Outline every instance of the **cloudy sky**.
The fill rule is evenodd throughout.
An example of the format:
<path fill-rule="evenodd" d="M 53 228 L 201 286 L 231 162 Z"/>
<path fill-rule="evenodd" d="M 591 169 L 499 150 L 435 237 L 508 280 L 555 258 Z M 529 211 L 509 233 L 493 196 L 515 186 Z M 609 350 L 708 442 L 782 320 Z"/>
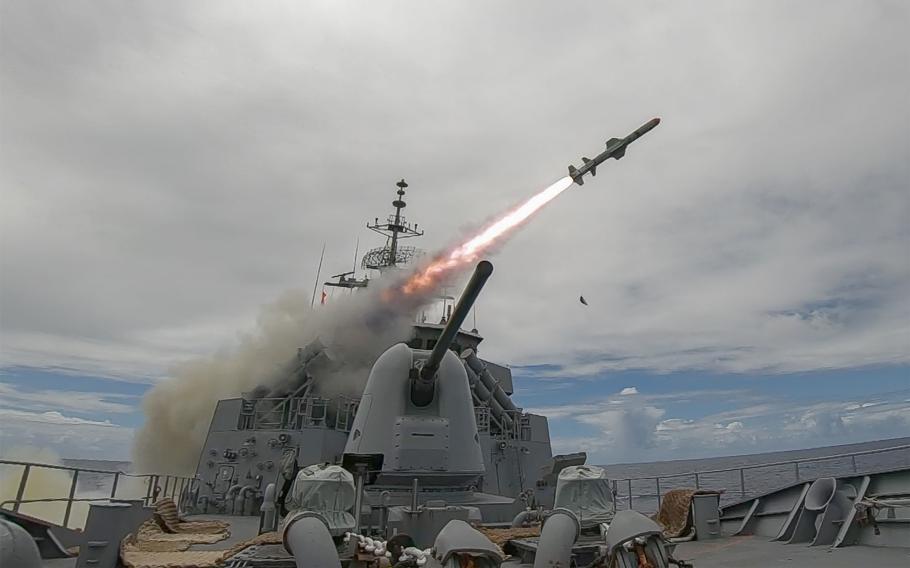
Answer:
<path fill-rule="evenodd" d="M 786 449 L 910 435 L 910 74 L 910 5 L 903 1 L 601 2 L 149 2 L 4 0 L 0 6 L 0 240 L 0 444 L 48 446 L 70 457 L 127 458 L 133 431 L 142 421 L 138 400 L 177 362 L 225 349 L 254 327 L 260 307 L 292 288 L 311 289 L 321 248 L 326 245 L 326 275 L 348 270 L 358 236 L 363 248 L 382 244 L 364 228 L 365 221 L 387 213 L 398 178 L 410 182 L 407 215 L 428 231 L 419 246 L 433 251 L 565 174 L 565 166 L 658 115 L 664 122 L 588 183 L 561 196 L 492 258 L 497 269 L 476 310 L 484 357 L 513 365 L 521 405 L 548 415 L 557 451 L 587 450 L 601 463 Z"/>

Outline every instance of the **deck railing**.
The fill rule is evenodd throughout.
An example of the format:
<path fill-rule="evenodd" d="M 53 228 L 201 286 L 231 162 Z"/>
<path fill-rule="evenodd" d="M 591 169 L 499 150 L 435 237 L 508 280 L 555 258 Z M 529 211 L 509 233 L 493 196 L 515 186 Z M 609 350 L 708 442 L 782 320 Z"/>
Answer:
<path fill-rule="evenodd" d="M 21 467 L 18 480 L 14 484 L 17 488 L 15 498 L 0 502 L 0 508 L 18 513 L 23 505 L 42 503 L 65 503 L 61 526 L 69 528 L 74 502 L 101 502 L 118 498 L 117 492 L 123 478 L 142 479 L 144 484 L 144 495 L 138 497 L 134 494 L 129 496 L 123 496 L 121 491 L 121 498 L 131 498 L 142 499 L 146 507 L 158 499 L 169 497 L 174 498 L 181 511 L 190 492 L 196 488 L 197 478 L 155 474 L 133 474 L 121 471 L 84 468 L 59 465 L 0 459 L 0 467 L 6 469 L 10 466 Z M 33 472 L 42 469 L 69 473 L 68 497 L 46 497 L 26 498 L 30 477 Z M 104 485 L 110 479 L 110 491 L 88 497 L 76 497 L 80 475 L 84 480 L 87 474 L 91 474 Z M 51 522 L 56 522 L 56 519 L 42 519 Z M 52 489 L 44 487 L 42 491 L 56 490 Z"/>
<path fill-rule="evenodd" d="M 860 467 L 857 463 L 857 457 L 889 453 L 906 455 L 897 466 L 910 467 L 910 444 L 854 452 L 798 459 L 684 473 L 616 479 L 612 479 L 614 498 L 618 505 L 622 502 L 629 510 L 635 506 L 635 500 L 653 505 L 655 498 L 658 509 L 665 493 L 671 489 L 685 487 L 697 489 L 719 490 L 723 492 L 722 499 L 726 501 L 745 499 L 752 494 L 772 490 L 803 481 L 809 481 L 829 475 L 844 475 L 845 471 L 856 474 L 871 473 L 883 467 Z M 754 478 L 751 474 L 759 470 L 771 470 L 776 468 L 778 472 L 769 472 L 770 476 L 781 478 L 777 483 L 765 483 L 759 487 L 749 487 L 746 481 Z M 838 460 L 843 464 L 833 472 L 821 471 L 820 465 Z M 732 481 L 733 488 L 725 487 Z M 640 493 L 640 491 L 652 491 L 649 493 Z"/>

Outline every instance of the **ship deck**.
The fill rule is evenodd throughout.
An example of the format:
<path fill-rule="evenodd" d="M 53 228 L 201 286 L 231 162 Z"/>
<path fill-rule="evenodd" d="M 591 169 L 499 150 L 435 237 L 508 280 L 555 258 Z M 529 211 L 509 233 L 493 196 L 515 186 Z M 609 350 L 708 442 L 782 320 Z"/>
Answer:
<path fill-rule="evenodd" d="M 795 566 L 810 568 L 850 568 L 864 565 L 884 567 L 910 566 L 910 548 L 888 548 L 865 546 L 851 546 L 834 549 L 827 547 L 812 547 L 804 545 L 790 545 L 769 541 L 766 537 L 742 536 L 682 543 L 677 546 L 674 557 L 691 562 L 697 568 L 758 568 Z M 231 526 L 231 535 L 229 539 L 212 544 L 197 544 L 192 546 L 192 550 L 228 550 L 238 543 L 256 536 L 259 521 L 258 517 L 237 517 L 214 515 L 204 515 L 193 519 L 220 520 L 228 521 Z M 43 565 L 48 568 L 73 568 L 76 563 L 75 557 L 55 560 L 44 560 Z M 507 562 L 503 566 L 525 566 Z"/>
<path fill-rule="evenodd" d="M 188 551 L 226 551 L 231 549 L 237 544 L 251 539 L 257 536 L 260 520 L 258 516 L 208 515 L 188 515 L 185 519 L 193 521 L 225 521 L 229 526 L 230 535 L 227 539 L 208 544 L 192 544 Z M 42 567 L 47 568 L 75 568 L 77 561 L 76 557 L 49 559 L 42 559 Z"/>
<path fill-rule="evenodd" d="M 704 541 L 694 541 L 680 544 L 673 555 L 678 559 L 691 561 L 696 568 L 759 568 L 785 566 L 796 566 L 814 568 L 852 568 L 865 565 L 879 567 L 897 567 L 910 565 L 910 548 L 904 548 L 861 546 L 851 546 L 833 549 L 825 546 L 811 547 L 804 544 L 790 545 L 770 541 L 765 537 L 741 536 Z"/>

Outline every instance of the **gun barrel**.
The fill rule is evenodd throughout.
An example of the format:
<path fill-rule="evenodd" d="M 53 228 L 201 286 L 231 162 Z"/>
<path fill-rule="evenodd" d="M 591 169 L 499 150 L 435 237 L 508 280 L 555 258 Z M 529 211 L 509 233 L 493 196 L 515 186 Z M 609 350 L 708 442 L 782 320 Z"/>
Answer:
<path fill-rule="evenodd" d="M 484 260 L 478 264 L 471 278 L 458 301 L 456 306 L 432 351 L 412 383 L 411 398 L 415 405 L 422 406 L 429 404 L 433 396 L 436 374 L 443 358 L 450 346 L 493 270 L 493 265 L 488 261 Z"/>

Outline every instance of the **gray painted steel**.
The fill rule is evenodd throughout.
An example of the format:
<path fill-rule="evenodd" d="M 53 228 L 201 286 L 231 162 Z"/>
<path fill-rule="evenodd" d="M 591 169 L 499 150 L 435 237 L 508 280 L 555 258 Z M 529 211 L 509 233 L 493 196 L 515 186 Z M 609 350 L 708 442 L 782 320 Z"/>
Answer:
<path fill-rule="evenodd" d="M 581 527 L 579 521 L 573 512 L 567 509 L 558 508 L 554 510 L 544 523 L 538 545 L 534 562 L 534 568 L 563 567 L 567 568 L 571 565 L 572 549 L 580 533 Z"/>
<path fill-rule="evenodd" d="M 702 495 L 694 495 L 691 507 L 693 523 L 696 531 L 696 537 L 700 540 L 706 540 L 720 538 L 721 534 L 719 506 L 719 494 L 706 494 Z"/>
<path fill-rule="evenodd" d="M 661 534 L 662 528 L 656 522 L 636 511 L 627 510 L 618 512 L 605 535 L 605 544 L 609 552 L 614 553 L 621 545 L 637 536 L 648 535 L 657 535 Z"/>
<path fill-rule="evenodd" d="M 851 547 L 833 550 L 827 547 L 790 546 L 760 538 L 740 537 L 733 537 L 718 541 L 693 541 L 678 545 L 674 553 L 675 557 L 690 560 L 698 568 L 766 568 L 770 566 L 798 568 L 853 568 L 867 566 L 871 568 L 902 567 L 910 565 L 910 548 L 900 548 Z"/>
<path fill-rule="evenodd" d="M 476 267 L 474 272 L 447 323 L 431 352 L 424 361 L 421 367 L 416 369 L 411 382 L 411 402 L 416 406 L 427 406 L 433 399 L 435 385 L 438 381 L 437 372 L 444 355 L 448 354 L 451 346 L 462 324 L 468 315 L 486 282 L 493 272 L 493 265 L 488 261 L 481 261 Z"/>
<path fill-rule="evenodd" d="M 727 506 L 722 508 L 721 523 L 723 534 L 751 535 L 789 543 L 793 546 L 823 545 L 836 547 L 859 544 L 881 547 L 903 547 L 908 545 L 908 530 L 910 526 L 910 507 L 898 504 L 900 499 L 910 498 L 910 467 L 891 471 L 818 480 L 815 491 L 810 493 L 811 484 L 806 482 L 796 484 Z"/>
<path fill-rule="evenodd" d="M 117 503 L 112 502 L 94 504 L 90 506 L 89 513 L 84 531 L 84 539 L 80 546 L 76 568 L 116 568 L 119 561 L 121 541 L 140 524 L 146 519 L 150 517 L 150 512 L 144 509 L 135 507 L 129 503 Z"/>
<path fill-rule="evenodd" d="M 304 514 L 293 515 L 287 522 L 283 531 L 283 542 L 286 550 L 294 556 L 297 568 L 312 568 L 317 567 L 331 568 L 335 567 L 341 568 L 341 563 L 327 525 L 323 519 L 316 514 Z"/>
<path fill-rule="evenodd" d="M 399 506 L 390 508 L 388 525 L 390 534 L 408 534 L 419 548 L 431 547 L 442 529 L 454 522 L 479 522 L 480 512 L 476 507 L 470 507 L 430 502 L 427 506 L 419 506 L 416 510 L 410 507 Z"/>
<path fill-rule="evenodd" d="M 435 558 L 442 563 L 446 564 L 455 557 L 465 555 L 473 557 L 486 559 L 492 566 L 499 566 L 503 560 L 503 556 L 498 547 L 485 536 L 467 523 L 460 520 L 453 520 L 446 524 L 434 540 Z M 461 566 L 459 561 L 455 566 Z"/>
<path fill-rule="evenodd" d="M 383 454 L 385 458 L 377 483 L 381 485 L 409 485 L 417 472 L 426 473 L 424 483 L 469 486 L 476 483 L 484 471 L 483 461 L 466 374 L 463 366 L 453 353 L 447 351 L 440 364 L 435 396 L 427 406 L 416 406 L 406 394 L 410 385 L 410 372 L 414 367 L 415 359 L 423 359 L 428 353 L 413 350 L 403 344 L 397 344 L 381 355 L 371 371 L 345 452 L 352 454 Z"/>
<path fill-rule="evenodd" d="M 41 564 L 41 557 L 36 543 L 25 529 L 16 524 L 0 518 L 0 567 L 33 568 L 39 568 Z"/>

